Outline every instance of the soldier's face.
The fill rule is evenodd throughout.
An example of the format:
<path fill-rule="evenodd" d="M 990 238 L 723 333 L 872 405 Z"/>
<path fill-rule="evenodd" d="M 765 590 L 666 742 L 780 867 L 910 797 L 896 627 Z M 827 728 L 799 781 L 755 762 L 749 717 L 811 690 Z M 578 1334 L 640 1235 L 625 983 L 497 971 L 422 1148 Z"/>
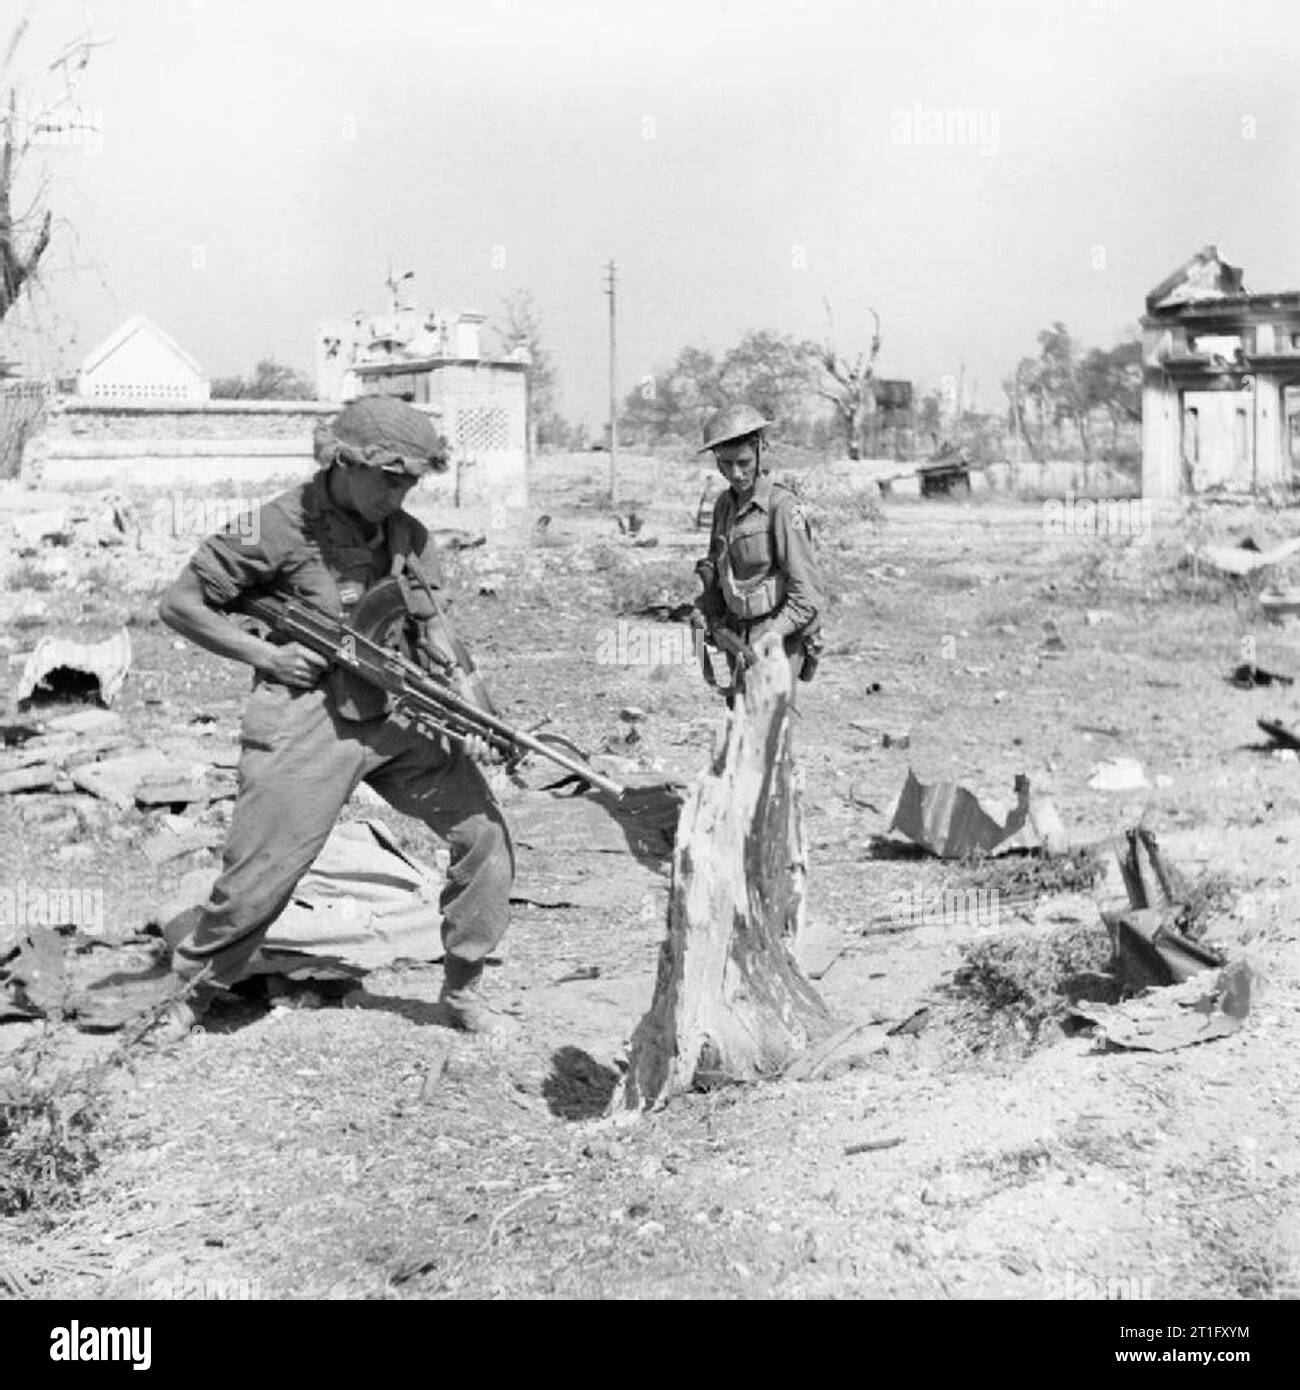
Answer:
<path fill-rule="evenodd" d="M 408 474 L 396 474 L 370 467 L 351 467 L 343 470 L 340 499 L 345 505 L 371 523 L 382 522 L 400 509 L 405 498 L 418 480 Z"/>
<path fill-rule="evenodd" d="M 753 442 L 721 444 L 714 452 L 717 467 L 736 496 L 741 499 L 752 492 L 757 477 L 758 465 L 758 454 Z"/>

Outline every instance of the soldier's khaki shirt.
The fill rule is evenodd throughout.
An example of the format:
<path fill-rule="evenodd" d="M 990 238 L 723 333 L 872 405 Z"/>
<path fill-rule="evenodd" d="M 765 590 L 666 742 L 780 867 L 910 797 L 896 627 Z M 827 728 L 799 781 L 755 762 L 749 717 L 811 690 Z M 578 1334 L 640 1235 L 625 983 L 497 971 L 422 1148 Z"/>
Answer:
<path fill-rule="evenodd" d="M 707 585 L 723 608 L 727 606 L 719 576 L 725 558 L 742 587 L 772 573 L 780 576 L 784 592 L 773 611 L 750 620 L 784 637 L 815 627 L 824 607 L 823 588 L 808 521 L 801 500 L 789 489 L 761 473 L 750 498 L 738 507 L 731 488 L 726 486 L 714 505 L 708 561 L 714 571 Z M 732 622 L 738 616 L 728 608 Z"/>

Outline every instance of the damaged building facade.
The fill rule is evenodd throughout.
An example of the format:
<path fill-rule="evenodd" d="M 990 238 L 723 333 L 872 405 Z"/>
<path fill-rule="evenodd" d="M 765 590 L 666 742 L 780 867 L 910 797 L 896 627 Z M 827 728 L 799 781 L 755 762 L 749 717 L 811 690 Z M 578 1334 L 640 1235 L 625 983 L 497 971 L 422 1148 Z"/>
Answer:
<path fill-rule="evenodd" d="M 528 385 L 529 354 L 522 347 L 504 356 L 485 355 L 480 340 L 486 315 L 467 311 L 438 312 L 396 304 L 390 312 L 320 323 L 315 338 L 317 395 L 323 400 L 345 402 L 367 394 L 387 394 L 434 412 L 451 445 L 450 499 L 456 503 L 487 502 L 508 506 L 526 505 L 529 456 Z"/>
<path fill-rule="evenodd" d="M 1148 294 L 1143 320 L 1143 495 L 1150 497 L 1175 497 L 1185 493 L 1285 490 L 1300 484 L 1300 291 L 1255 294 L 1245 289 L 1243 271 L 1223 260 L 1214 246 L 1206 246 Z"/>

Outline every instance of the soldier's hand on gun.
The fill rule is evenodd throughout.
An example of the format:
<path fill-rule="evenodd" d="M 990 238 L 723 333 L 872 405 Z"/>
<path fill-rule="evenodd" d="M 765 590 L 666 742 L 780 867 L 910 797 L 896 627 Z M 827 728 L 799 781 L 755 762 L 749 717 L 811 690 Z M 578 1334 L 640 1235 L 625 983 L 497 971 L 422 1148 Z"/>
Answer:
<path fill-rule="evenodd" d="M 293 688 L 306 689 L 314 687 L 329 664 L 323 656 L 296 642 L 291 642 L 281 646 L 272 647 L 270 656 L 256 669 L 266 678 Z"/>
<path fill-rule="evenodd" d="M 504 756 L 484 739 L 476 735 L 465 735 L 462 739 L 462 745 L 467 756 L 477 765 L 483 768 L 491 768 L 499 766 L 505 761 Z"/>

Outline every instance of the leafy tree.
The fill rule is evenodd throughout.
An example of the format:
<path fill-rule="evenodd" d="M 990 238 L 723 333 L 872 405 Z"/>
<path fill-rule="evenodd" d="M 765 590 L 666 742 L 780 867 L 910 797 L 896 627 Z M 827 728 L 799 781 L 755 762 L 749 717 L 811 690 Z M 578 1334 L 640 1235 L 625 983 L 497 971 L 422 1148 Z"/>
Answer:
<path fill-rule="evenodd" d="M 819 349 L 815 343 L 765 330 L 751 330 L 722 358 L 716 384 L 722 400 L 744 400 L 781 424 L 783 433 L 795 433 L 808 417 L 810 404 L 815 401 L 817 384 L 814 362 Z"/>
<path fill-rule="evenodd" d="M 1119 450 L 1119 430 L 1123 424 L 1141 422 L 1142 366 L 1142 348 L 1140 338 L 1134 335 L 1109 350 L 1094 348 L 1087 353 L 1081 366 L 1085 395 L 1090 410 L 1101 409 L 1109 419 L 1112 453 Z"/>
<path fill-rule="evenodd" d="M 725 403 L 745 401 L 778 423 L 783 438 L 808 443 L 815 437 L 819 421 L 815 357 L 819 350 L 815 343 L 767 330 L 750 330 L 718 359 L 707 349 L 684 347 L 671 366 L 643 379 L 626 397 L 620 422 L 649 445 L 668 441 L 697 442 L 706 417 Z"/>
<path fill-rule="evenodd" d="M 647 445 L 678 441 L 698 442 L 704 418 L 717 408 L 722 399 L 720 364 L 707 349 L 684 347 L 669 367 L 644 378 L 625 398 L 621 421 Z"/>
<path fill-rule="evenodd" d="M 234 376 L 213 379 L 209 393 L 216 399 L 277 400 L 302 400 L 315 398 L 315 387 L 303 374 L 292 368 L 268 358 L 259 360 L 251 377 Z"/>
<path fill-rule="evenodd" d="M 1096 454 L 1095 421 L 1099 411 L 1109 418 L 1112 450 L 1117 450 L 1120 425 L 1141 419 L 1141 341 L 1132 336 L 1111 349 L 1094 348 L 1083 354 L 1066 326 L 1059 321 L 1039 334 L 1039 357 L 1021 359 L 1014 376 L 1003 383 L 1008 397 L 1012 427 L 1018 429 L 1036 460 L 1045 461 L 1053 439 L 1058 443 L 1067 427 L 1076 434 L 1086 462 Z"/>

